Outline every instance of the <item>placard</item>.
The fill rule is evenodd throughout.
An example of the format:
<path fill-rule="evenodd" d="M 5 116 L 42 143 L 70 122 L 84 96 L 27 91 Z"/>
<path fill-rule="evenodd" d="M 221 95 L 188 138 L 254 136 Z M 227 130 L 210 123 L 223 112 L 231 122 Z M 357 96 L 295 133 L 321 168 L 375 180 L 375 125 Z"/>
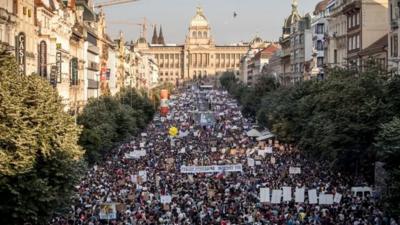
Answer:
<path fill-rule="evenodd" d="M 260 202 L 263 203 L 269 203 L 270 201 L 270 189 L 268 188 L 260 188 Z"/>
<path fill-rule="evenodd" d="M 322 205 L 332 205 L 334 201 L 333 200 L 333 194 L 325 194 L 321 193 L 319 196 L 319 204 Z"/>
<path fill-rule="evenodd" d="M 166 204 L 171 203 L 172 199 L 173 198 L 169 195 L 161 195 L 160 199 L 162 204 Z"/>
<path fill-rule="evenodd" d="M 139 171 L 138 175 L 140 176 L 143 182 L 146 182 L 147 180 L 147 171 L 143 170 L 141 171 Z"/>
<path fill-rule="evenodd" d="M 301 174 L 301 168 L 299 167 L 290 167 L 289 170 L 289 174 Z"/>
<path fill-rule="evenodd" d="M 295 202 L 298 203 L 304 203 L 305 193 L 305 188 L 300 188 L 296 187 L 295 192 Z"/>
<path fill-rule="evenodd" d="M 282 195 L 282 190 L 272 190 L 272 196 L 271 203 L 274 204 L 279 204 L 281 203 Z"/>
<path fill-rule="evenodd" d="M 342 194 L 338 193 L 336 193 L 334 197 L 334 203 L 340 204 L 342 198 Z"/>
<path fill-rule="evenodd" d="M 317 190 L 315 189 L 311 189 L 313 190 L 308 190 L 308 194 L 309 204 L 318 204 Z"/>
<path fill-rule="evenodd" d="M 117 219 L 117 215 L 116 204 L 114 203 L 104 203 L 100 204 L 100 209 L 99 216 L 101 220 L 108 220 Z"/>
<path fill-rule="evenodd" d="M 249 167 L 254 167 L 255 166 L 255 162 L 254 159 L 250 158 L 247 158 L 247 163 Z"/>
<path fill-rule="evenodd" d="M 284 202 L 288 202 L 292 200 L 292 191 L 291 187 L 282 187 L 283 193 L 283 200 Z"/>
<path fill-rule="evenodd" d="M 273 152 L 273 148 L 271 147 L 266 147 L 265 150 L 267 154 L 272 154 Z"/>

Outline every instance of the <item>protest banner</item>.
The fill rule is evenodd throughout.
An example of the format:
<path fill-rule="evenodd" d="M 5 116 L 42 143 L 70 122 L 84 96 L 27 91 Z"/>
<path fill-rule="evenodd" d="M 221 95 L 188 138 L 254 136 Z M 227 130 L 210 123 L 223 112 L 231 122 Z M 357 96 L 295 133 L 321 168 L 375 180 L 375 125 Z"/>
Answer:
<path fill-rule="evenodd" d="M 172 199 L 171 195 L 161 195 L 160 198 L 160 200 L 162 204 L 166 204 L 171 203 Z"/>
<path fill-rule="evenodd" d="M 301 174 L 301 168 L 299 167 L 290 167 L 289 170 L 289 174 Z"/>
<path fill-rule="evenodd" d="M 308 199 L 309 204 L 318 204 L 317 190 L 315 189 L 310 189 L 312 190 L 308 190 Z"/>
<path fill-rule="evenodd" d="M 99 218 L 102 220 L 110 220 L 117 219 L 117 215 L 116 204 L 114 203 L 102 203 L 101 205 L 100 203 L 100 207 Z"/>
<path fill-rule="evenodd" d="M 242 164 L 233 164 L 231 165 L 221 165 L 201 166 L 181 166 L 180 169 L 181 173 L 190 173 L 194 174 L 199 173 L 210 173 L 229 172 L 242 172 L 243 170 L 242 168 Z"/>
<path fill-rule="evenodd" d="M 291 201 L 292 199 L 292 191 L 291 187 L 282 187 L 283 193 L 283 201 L 286 202 Z"/>
<path fill-rule="evenodd" d="M 332 194 L 328 194 L 320 193 L 319 198 L 319 204 L 322 205 L 332 205 L 333 203 L 333 196 Z"/>
<path fill-rule="evenodd" d="M 260 202 L 263 203 L 269 203 L 270 201 L 270 189 L 268 188 L 260 188 Z"/>
<path fill-rule="evenodd" d="M 261 165 L 262 164 L 261 161 L 255 161 L 255 165 Z"/>
<path fill-rule="evenodd" d="M 334 197 L 334 203 L 340 204 L 342 198 L 342 194 L 338 193 L 336 193 Z"/>
<path fill-rule="evenodd" d="M 282 195 L 282 190 L 276 189 L 278 190 L 272 190 L 272 196 L 271 203 L 274 204 L 279 204 L 281 203 Z"/>
<path fill-rule="evenodd" d="M 305 195 L 305 188 L 300 188 L 296 187 L 295 192 L 295 202 L 298 203 L 304 203 Z"/>

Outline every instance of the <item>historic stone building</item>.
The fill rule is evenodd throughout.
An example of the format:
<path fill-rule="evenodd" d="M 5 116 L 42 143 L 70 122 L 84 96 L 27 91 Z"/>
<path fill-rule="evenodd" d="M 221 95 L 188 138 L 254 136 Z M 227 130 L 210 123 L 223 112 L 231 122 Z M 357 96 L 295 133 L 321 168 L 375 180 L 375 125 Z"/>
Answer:
<path fill-rule="evenodd" d="M 216 75 L 228 70 L 233 71 L 237 74 L 239 73 L 240 61 L 241 57 L 249 50 L 249 44 L 220 45 L 216 45 L 211 34 L 211 28 L 203 12 L 202 8 L 198 7 L 196 14 L 190 22 L 189 31 L 185 43 L 181 45 L 173 44 L 164 44 L 162 33 L 157 37 L 153 37 L 153 43 L 157 40 L 157 44 L 149 44 L 144 38 L 140 38 L 133 47 L 144 54 L 149 54 L 153 55 L 159 67 L 159 82 L 167 82 L 178 83 L 186 80 L 199 78 Z M 154 31 L 155 35 L 158 32 Z"/>

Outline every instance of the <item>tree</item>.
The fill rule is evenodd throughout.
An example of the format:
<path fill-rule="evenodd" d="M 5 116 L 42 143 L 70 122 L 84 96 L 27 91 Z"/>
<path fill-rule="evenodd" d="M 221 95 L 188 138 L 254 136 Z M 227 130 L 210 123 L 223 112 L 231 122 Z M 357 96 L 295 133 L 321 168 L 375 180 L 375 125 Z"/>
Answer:
<path fill-rule="evenodd" d="M 96 99 L 91 99 L 84 109 L 82 113 L 78 118 L 78 124 L 83 125 L 83 131 L 79 141 L 86 151 L 86 158 L 91 164 L 101 160 L 103 156 L 107 154 L 112 148 L 124 141 L 135 135 L 149 123 L 153 117 L 155 110 L 147 97 L 141 95 L 134 89 L 124 89 L 115 96 L 102 96 Z"/>
<path fill-rule="evenodd" d="M 381 125 L 381 130 L 376 138 L 376 142 L 375 146 L 378 152 L 378 158 L 384 162 L 389 175 L 388 185 L 389 193 L 386 200 L 389 204 L 388 209 L 394 213 L 398 215 L 400 212 L 400 162 L 400 118 L 394 117 L 392 121 Z"/>
<path fill-rule="evenodd" d="M 81 130 L 74 124 L 74 119 L 64 111 L 61 99 L 47 81 L 37 76 L 26 76 L 18 75 L 16 64 L 11 56 L 3 52 L 0 55 L 0 166 L 0 195 L 2 200 L 0 204 L 0 224 L 22 224 L 26 223 L 39 224 L 45 224 L 48 218 L 58 209 L 68 204 L 73 190 L 80 176 L 84 170 L 84 164 L 82 160 L 83 150 L 77 143 Z"/>

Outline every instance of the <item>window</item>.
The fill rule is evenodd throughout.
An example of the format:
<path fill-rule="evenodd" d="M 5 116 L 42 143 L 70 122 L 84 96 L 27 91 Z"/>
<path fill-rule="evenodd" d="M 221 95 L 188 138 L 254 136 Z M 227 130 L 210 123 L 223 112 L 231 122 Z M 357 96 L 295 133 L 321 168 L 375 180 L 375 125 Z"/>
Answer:
<path fill-rule="evenodd" d="M 317 60 L 317 65 L 318 67 L 322 67 L 324 62 L 324 57 L 318 57 Z"/>
<path fill-rule="evenodd" d="M 199 30 L 197 36 L 198 34 L 198 38 L 202 38 L 202 32 L 200 31 Z"/>
<path fill-rule="evenodd" d="M 78 85 L 78 59 L 75 57 L 71 59 L 70 64 L 70 72 L 71 76 L 70 81 L 71 85 Z"/>
<path fill-rule="evenodd" d="M 198 32 L 194 31 L 193 30 L 192 35 L 194 38 L 197 38 L 197 33 Z"/>
<path fill-rule="evenodd" d="M 208 37 L 207 32 L 205 30 L 203 33 L 203 37 L 206 38 Z"/>
<path fill-rule="evenodd" d="M 323 49 L 323 44 L 321 40 L 318 40 L 317 43 L 316 48 L 318 51 L 322 51 Z"/>
<path fill-rule="evenodd" d="M 323 34 L 324 32 L 324 24 L 317 24 L 315 28 L 315 33 L 318 34 Z"/>
<path fill-rule="evenodd" d="M 23 15 L 26 15 L 27 11 L 27 8 L 25 7 L 23 7 Z"/>
<path fill-rule="evenodd" d="M 334 49 L 334 64 L 337 64 L 338 60 L 337 59 L 338 54 L 337 56 L 337 49 Z"/>
<path fill-rule="evenodd" d="M 396 35 L 392 36 L 391 41 L 391 56 L 394 57 L 398 57 L 398 37 L 399 36 Z"/>

